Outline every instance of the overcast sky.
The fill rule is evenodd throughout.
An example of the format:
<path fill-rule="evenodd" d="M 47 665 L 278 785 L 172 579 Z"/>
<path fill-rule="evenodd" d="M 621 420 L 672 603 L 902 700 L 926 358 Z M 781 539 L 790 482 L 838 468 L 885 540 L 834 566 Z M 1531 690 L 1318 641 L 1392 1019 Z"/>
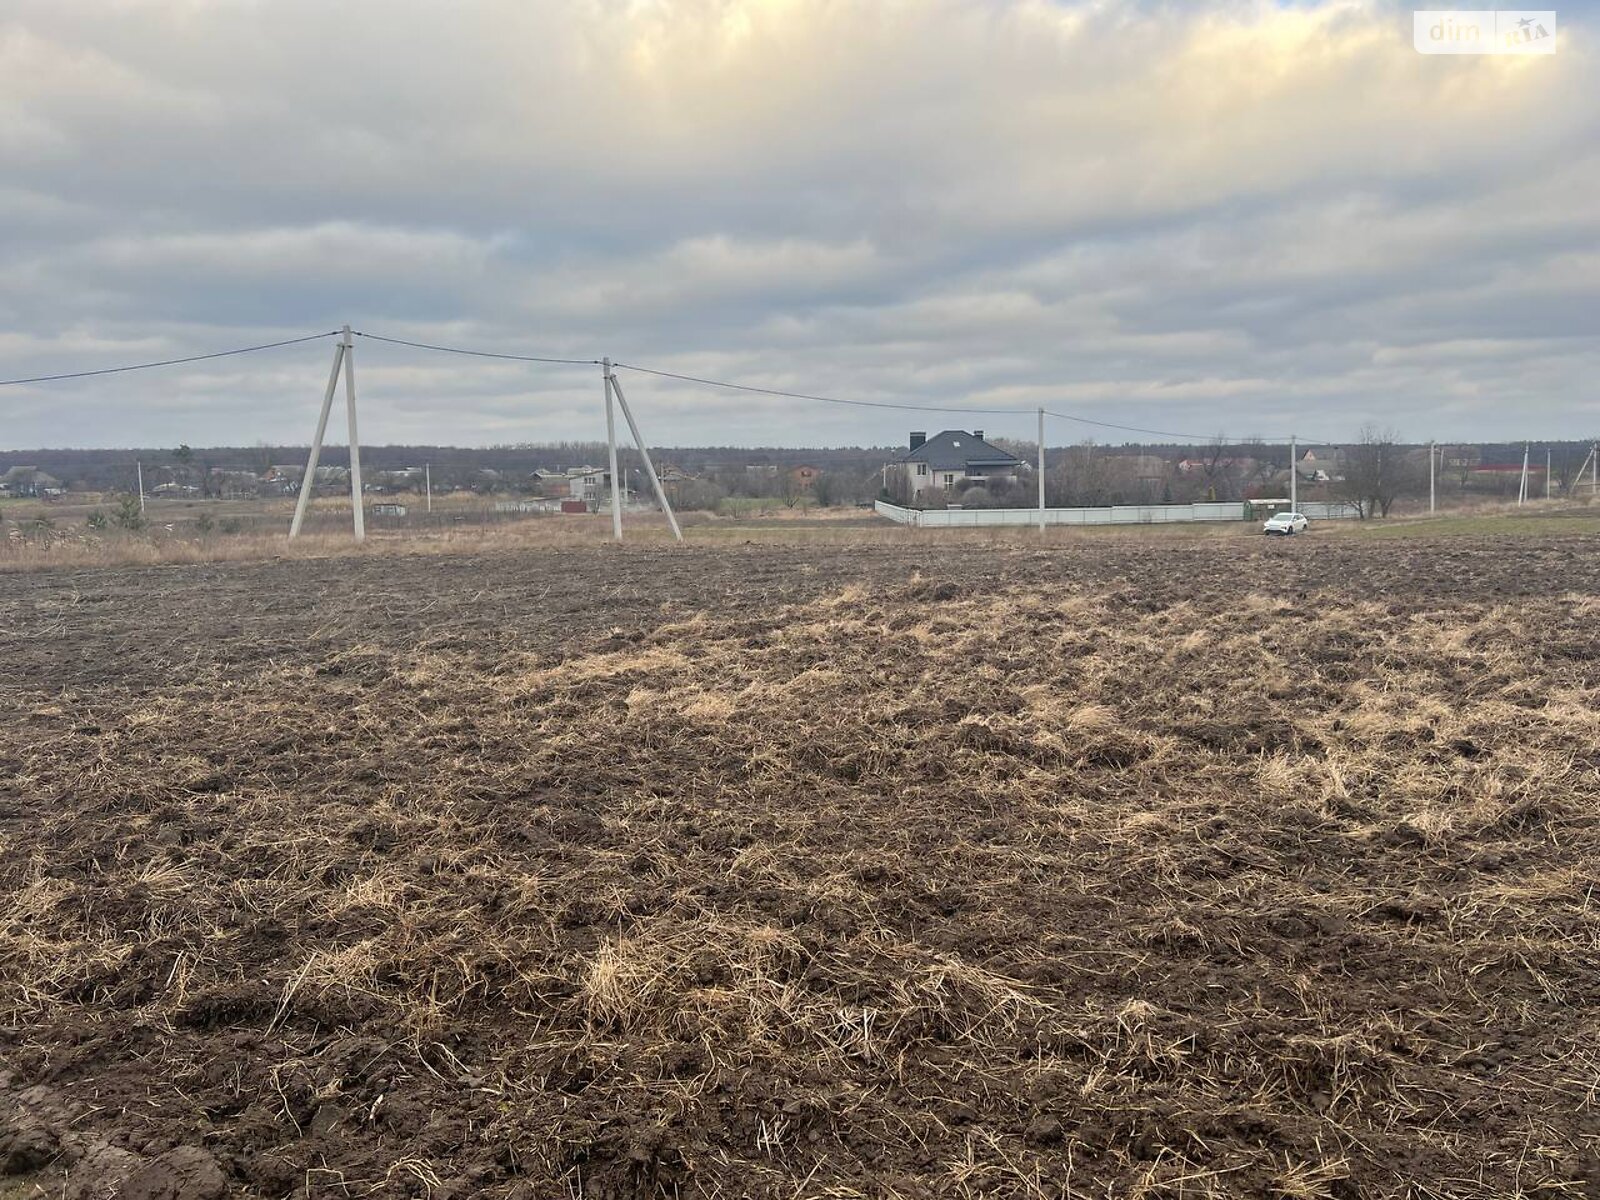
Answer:
<path fill-rule="evenodd" d="M 1167 4 L 1030 0 L 508 0 L 449 4 L 418 0 L 6 0 L 0 32 L 0 379 L 198 353 L 337 328 L 514 353 L 613 358 L 684 373 L 863 399 L 1056 411 L 1182 432 L 1344 439 L 1375 420 L 1411 439 L 1590 437 L 1600 430 L 1600 94 L 1594 3 L 1560 9 L 1560 51 L 1547 57 L 1422 57 L 1412 48 L 1411 7 L 1371 2 Z M 333 349 L 321 342 L 162 371 L 0 389 L 0 446 L 306 443 Z M 356 348 L 364 441 L 475 444 L 599 437 L 604 433 L 599 370 L 495 363 L 363 342 Z M 972 427 L 1031 438 L 1031 416 L 939 417 L 719 393 L 647 376 L 622 376 L 648 437 L 657 443 L 836 444 L 900 442 L 908 428 Z M 1051 442 L 1125 439 L 1053 421 Z"/>

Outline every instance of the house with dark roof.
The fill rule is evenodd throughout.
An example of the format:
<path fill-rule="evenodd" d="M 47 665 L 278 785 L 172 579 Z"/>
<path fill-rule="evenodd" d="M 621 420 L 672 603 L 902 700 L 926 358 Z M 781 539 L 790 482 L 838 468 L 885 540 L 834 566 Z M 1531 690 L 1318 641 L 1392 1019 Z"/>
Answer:
<path fill-rule="evenodd" d="M 986 442 L 981 431 L 945 430 L 930 438 L 923 432 L 910 432 L 908 453 L 898 460 L 897 466 L 904 472 L 909 497 L 914 500 L 930 489 L 950 491 L 970 482 L 984 485 L 1017 483 L 1023 463 L 1017 457 Z"/>

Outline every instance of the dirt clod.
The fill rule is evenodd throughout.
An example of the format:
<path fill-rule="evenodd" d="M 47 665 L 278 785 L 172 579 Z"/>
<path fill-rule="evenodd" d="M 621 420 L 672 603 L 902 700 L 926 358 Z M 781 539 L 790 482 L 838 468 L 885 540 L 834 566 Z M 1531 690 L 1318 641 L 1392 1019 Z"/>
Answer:
<path fill-rule="evenodd" d="M 180 1146 L 154 1159 L 131 1174 L 115 1192 L 116 1200 L 219 1200 L 227 1194 L 227 1178 L 213 1156 L 204 1149 L 193 1146 Z"/>

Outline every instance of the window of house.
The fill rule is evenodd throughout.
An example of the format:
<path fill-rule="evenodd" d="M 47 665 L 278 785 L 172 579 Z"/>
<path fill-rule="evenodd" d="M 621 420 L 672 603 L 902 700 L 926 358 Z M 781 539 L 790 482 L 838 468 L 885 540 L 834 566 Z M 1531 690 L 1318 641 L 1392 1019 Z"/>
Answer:
<path fill-rule="evenodd" d="M 916 474 L 919 476 L 925 476 L 927 473 L 927 465 L 924 463 L 918 463 L 916 469 Z"/>
<path fill-rule="evenodd" d="M 949 487 L 953 485 L 954 481 L 954 476 L 951 472 L 944 475 L 944 486 Z"/>

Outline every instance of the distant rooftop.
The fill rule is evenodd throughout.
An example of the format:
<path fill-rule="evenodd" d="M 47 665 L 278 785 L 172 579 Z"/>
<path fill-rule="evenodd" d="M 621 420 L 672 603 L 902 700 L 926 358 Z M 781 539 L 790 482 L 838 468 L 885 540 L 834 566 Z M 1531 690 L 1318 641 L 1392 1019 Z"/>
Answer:
<path fill-rule="evenodd" d="M 1000 466 L 1021 465 L 1021 461 L 1013 455 L 992 445 L 983 439 L 981 431 L 945 430 L 913 446 L 900 462 L 926 462 L 933 470 L 951 470 L 964 469 L 970 466 Z"/>

